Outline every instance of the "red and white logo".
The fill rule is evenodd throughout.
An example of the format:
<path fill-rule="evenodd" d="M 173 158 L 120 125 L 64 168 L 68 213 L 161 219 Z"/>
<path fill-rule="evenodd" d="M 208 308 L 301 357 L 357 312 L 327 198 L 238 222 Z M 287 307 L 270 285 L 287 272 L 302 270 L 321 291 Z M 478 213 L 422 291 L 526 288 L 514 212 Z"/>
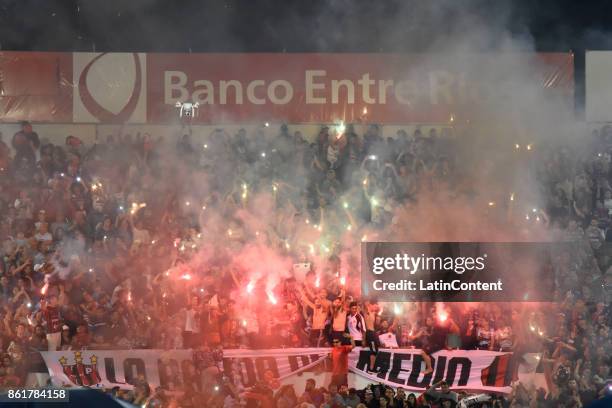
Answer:
<path fill-rule="evenodd" d="M 73 98 L 73 121 L 77 123 L 143 123 L 147 122 L 146 105 L 146 54 L 142 53 L 73 53 L 73 60 L 74 89 Z"/>

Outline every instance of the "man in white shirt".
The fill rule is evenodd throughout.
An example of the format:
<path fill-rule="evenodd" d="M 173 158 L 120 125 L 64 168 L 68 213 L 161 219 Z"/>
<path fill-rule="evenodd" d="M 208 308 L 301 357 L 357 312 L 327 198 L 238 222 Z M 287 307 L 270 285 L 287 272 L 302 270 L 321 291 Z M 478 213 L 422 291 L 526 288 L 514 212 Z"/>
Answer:
<path fill-rule="evenodd" d="M 136 220 L 132 228 L 133 238 L 132 245 L 137 247 L 139 245 L 145 245 L 151 242 L 150 232 L 144 228 L 141 220 Z"/>
<path fill-rule="evenodd" d="M 183 329 L 183 346 L 186 348 L 195 348 L 199 346 L 198 342 L 199 328 L 199 298 L 196 296 L 194 296 L 189 303 L 187 308 L 185 311 L 185 321 Z"/>
<path fill-rule="evenodd" d="M 42 222 L 38 224 L 37 232 L 35 235 L 35 239 L 38 241 L 52 241 L 53 239 L 52 235 L 48 232 L 48 225 L 46 222 Z"/>
<path fill-rule="evenodd" d="M 347 325 L 349 333 L 354 340 L 356 346 L 362 346 L 365 338 L 365 333 L 366 329 L 364 317 L 362 315 L 359 311 L 359 307 L 357 302 L 351 302 L 350 307 L 350 313 L 347 317 Z"/>

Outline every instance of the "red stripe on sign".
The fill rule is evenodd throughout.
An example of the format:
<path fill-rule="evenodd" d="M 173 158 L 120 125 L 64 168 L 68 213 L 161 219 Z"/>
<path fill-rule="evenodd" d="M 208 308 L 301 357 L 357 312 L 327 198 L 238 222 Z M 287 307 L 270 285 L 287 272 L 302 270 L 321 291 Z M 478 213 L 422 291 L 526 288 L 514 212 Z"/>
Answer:
<path fill-rule="evenodd" d="M 507 354 L 506 355 L 498 356 L 499 362 L 495 379 L 494 386 L 497 387 L 503 387 L 505 382 L 506 371 L 508 367 L 511 355 Z"/>

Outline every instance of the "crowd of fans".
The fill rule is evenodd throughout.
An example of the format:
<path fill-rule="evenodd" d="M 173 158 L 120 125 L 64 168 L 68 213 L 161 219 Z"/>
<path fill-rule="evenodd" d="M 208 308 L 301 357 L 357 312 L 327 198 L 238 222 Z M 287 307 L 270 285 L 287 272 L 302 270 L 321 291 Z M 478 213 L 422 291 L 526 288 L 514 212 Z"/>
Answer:
<path fill-rule="evenodd" d="M 350 250 L 397 222 L 395 210 L 416 205 L 424 192 L 443 188 L 457 195 L 477 194 L 464 188 L 460 166 L 454 154 L 457 141 L 451 128 L 410 134 L 400 130 L 394 138 L 382 138 L 380 126 L 370 125 L 362 136 L 349 125 L 344 129 L 323 127 L 312 142 L 283 124 L 277 136 L 267 138 L 264 126 L 249 136 L 244 129 L 231 136 L 220 128 L 198 143 L 187 132 L 178 142 L 145 134 L 116 134 L 87 146 L 77 137 L 69 136 L 63 145 L 48 142 L 25 123 L 11 140 L 0 141 L 0 230 L 2 260 L 0 264 L 0 387 L 23 385 L 26 375 L 42 363 L 36 351 L 53 350 L 165 349 L 194 348 L 210 354 L 220 348 L 328 347 L 351 340 L 366 345 L 373 339 L 386 347 L 415 347 L 429 354 L 443 348 L 512 351 L 516 353 L 540 352 L 549 392 L 515 382 L 512 395 L 494 397 L 482 406 L 580 406 L 603 395 L 610 375 L 610 285 L 612 281 L 612 167 L 612 128 L 605 127 L 594 132 L 590 150 L 578 156 L 568 148 L 539 146 L 534 175 L 545 201 L 529 221 L 573 245 L 554 262 L 557 281 L 557 302 L 547 304 L 497 303 L 449 304 L 418 303 L 384 304 L 360 296 L 357 258 Z M 274 387 L 263 382 L 258 391 L 243 389 L 234 380 L 196 368 L 208 377 L 206 388 L 187 387 L 179 396 L 173 386 L 152 390 L 144 383 L 131 391 L 113 391 L 122 398 L 151 406 L 246 406 L 293 407 L 370 407 L 455 406 L 465 395 L 432 389 L 419 398 L 377 384 L 357 391 L 341 383 L 317 387 L 311 382 L 301 397 L 292 386 Z M 252 272 L 262 266 L 284 270 L 268 274 Z"/>

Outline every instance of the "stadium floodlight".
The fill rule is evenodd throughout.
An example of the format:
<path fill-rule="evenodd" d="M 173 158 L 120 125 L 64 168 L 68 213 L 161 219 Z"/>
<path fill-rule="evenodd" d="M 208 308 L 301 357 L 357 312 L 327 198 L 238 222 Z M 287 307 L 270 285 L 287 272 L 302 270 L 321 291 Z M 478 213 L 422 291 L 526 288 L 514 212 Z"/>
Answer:
<path fill-rule="evenodd" d="M 179 117 L 192 118 L 196 116 L 197 116 L 197 112 L 199 107 L 199 103 L 197 102 L 194 103 L 190 102 L 183 102 L 177 101 L 175 106 L 178 108 L 179 112 Z"/>

